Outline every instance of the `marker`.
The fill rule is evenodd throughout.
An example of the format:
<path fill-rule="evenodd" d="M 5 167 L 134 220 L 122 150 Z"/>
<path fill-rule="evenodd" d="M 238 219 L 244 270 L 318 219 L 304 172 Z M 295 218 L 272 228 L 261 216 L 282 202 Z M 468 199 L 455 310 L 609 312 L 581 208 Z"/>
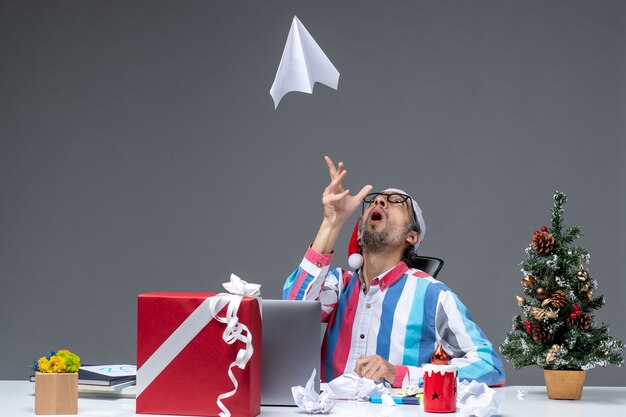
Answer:
<path fill-rule="evenodd" d="M 407 404 L 418 405 L 420 404 L 420 400 L 418 397 L 412 396 L 391 396 L 392 400 L 397 404 Z M 378 396 L 375 396 L 370 398 L 370 402 L 373 403 L 382 403 L 382 397 Z"/>

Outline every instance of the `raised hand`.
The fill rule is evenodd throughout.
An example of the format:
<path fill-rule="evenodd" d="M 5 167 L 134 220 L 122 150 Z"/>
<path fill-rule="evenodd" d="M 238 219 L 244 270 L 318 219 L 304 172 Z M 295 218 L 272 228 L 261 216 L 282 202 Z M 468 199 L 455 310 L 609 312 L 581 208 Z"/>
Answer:
<path fill-rule="evenodd" d="M 340 227 L 346 222 L 360 205 L 365 196 L 371 191 L 372 185 L 366 185 L 354 196 L 349 194 L 350 190 L 343 187 L 343 181 L 347 173 L 342 161 L 336 166 L 330 157 L 325 156 L 325 161 L 328 169 L 331 182 L 324 190 L 322 200 L 324 219 L 330 225 Z"/>
<path fill-rule="evenodd" d="M 329 172 L 331 182 L 324 190 L 322 199 L 323 211 L 323 220 L 317 235 L 313 243 L 312 248 L 317 252 L 323 254 L 331 254 L 342 227 L 345 223 L 359 206 L 364 198 L 372 189 L 372 185 L 367 185 L 362 188 L 360 192 L 355 195 L 350 195 L 350 191 L 343 188 L 343 181 L 347 173 L 342 161 L 336 167 L 334 163 L 327 155 L 325 159 Z"/>

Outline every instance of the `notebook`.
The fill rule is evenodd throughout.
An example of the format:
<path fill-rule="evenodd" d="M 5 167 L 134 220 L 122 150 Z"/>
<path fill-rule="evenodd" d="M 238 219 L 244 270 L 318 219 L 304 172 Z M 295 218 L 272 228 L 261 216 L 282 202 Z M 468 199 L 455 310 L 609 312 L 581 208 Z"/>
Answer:
<path fill-rule="evenodd" d="M 321 304 L 316 301 L 268 300 L 264 299 L 262 303 L 263 330 L 262 341 L 262 366 L 261 405 L 274 405 L 295 406 L 291 390 L 291 386 L 304 386 L 311 376 L 312 370 L 316 370 L 315 390 L 319 393 L 320 368 L 321 356 Z"/>
<path fill-rule="evenodd" d="M 81 385 L 106 386 L 113 386 L 129 382 L 133 382 L 134 383 L 136 379 L 136 375 L 111 376 L 105 375 L 100 374 L 95 372 L 91 372 L 82 368 L 78 369 L 78 384 Z M 35 375 L 30 375 L 30 381 L 35 383 Z"/>

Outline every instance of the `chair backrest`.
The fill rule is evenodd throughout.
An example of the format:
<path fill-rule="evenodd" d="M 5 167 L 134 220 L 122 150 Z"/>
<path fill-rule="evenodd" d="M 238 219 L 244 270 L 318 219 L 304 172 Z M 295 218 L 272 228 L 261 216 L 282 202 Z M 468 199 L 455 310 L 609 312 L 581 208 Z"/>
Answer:
<path fill-rule="evenodd" d="M 413 260 L 415 260 L 411 266 L 414 268 L 419 269 L 427 273 L 434 278 L 435 278 L 444 265 L 444 261 L 439 258 L 424 256 L 418 256 Z"/>

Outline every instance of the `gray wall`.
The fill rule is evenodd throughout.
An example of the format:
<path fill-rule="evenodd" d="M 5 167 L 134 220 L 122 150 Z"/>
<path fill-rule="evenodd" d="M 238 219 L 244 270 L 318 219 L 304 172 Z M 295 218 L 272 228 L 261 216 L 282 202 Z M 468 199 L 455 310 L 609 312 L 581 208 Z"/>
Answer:
<path fill-rule="evenodd" d="M 106 1 L 0 1 L 0 335 L 1 379 L 27 378 L 31 361 L 51 348 L 70 347 L 89 363 L 135 362 L 136 294 L 149 291 L 218 291 L 231 272 L 263 285 L 264 297 L 279 298 L 283 280 L 299 262 L 321 219 L 320 198 L 327 181 L 323 154 L 345 161 L 349 170 L 347 185 L 355 191 L 369 181 L 377 188 L 393 185 L 410 191 L 422 205 L 429 231 L 421 253 L 446 259 L 440 278 L 459 294 L 493 342 L 500 344 L 518 311 L 514 296 L 521 292 L 519 267 L 533 230 L 547 223 L 554 189 L 568 193 L 567 224 L 580 224 L 586 236 L 579 242 L 592 253 L 591 269 L 607 302 L 596 318 L 610 324 L 613 335 L 626 340 L 624 267 L 626 192 L 624 187 L 626 87 L 626 3 L 606 1 L 391 1 Z M 300 18 L 342 74 L 337 92 L 318 84 L 313 95 L 289 93 L 275 112 L 269 92 L 293 14 Z M 625 369 L 614 367 L 590 371 L 588 385 L 624 385 Z M 508 384 L 543 384 L 540 369 L 508 370 Z M 340 240 L 335 263 L 344 265 L 348 231 Z"/>

